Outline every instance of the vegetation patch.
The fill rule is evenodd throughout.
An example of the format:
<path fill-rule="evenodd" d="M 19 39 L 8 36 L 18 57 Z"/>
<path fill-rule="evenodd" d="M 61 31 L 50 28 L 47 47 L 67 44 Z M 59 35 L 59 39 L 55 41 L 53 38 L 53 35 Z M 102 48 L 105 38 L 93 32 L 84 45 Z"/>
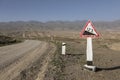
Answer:
<path fill-rule="evenodd" d="M 57 49 L 55 53 L 52 61 L 49 65 L 48 69 L 45 76 L 45 80 L 66 80 L 67 77 L 66 76 L 68 75 L 65 70 L 66 70 L 67 67 L 72 66 L 74 69 L 74 65 L 78 65 L 83 66 L 85 63 L 85 54 L 84 54 L 85 52 L 84 47 L 86 46 L 80 47 L 78 47 L 84 44 L 84 40 L 83 42 L 79 42 L 79 43 L 78 45 L 78 41 L 74 41 L 76 42 L 69 40 L 68 41 L 64 39 L 62 40 L 67 43 L 66 55 L 62 55 L 61 52 L 62 42 L 58 40 L 56 41 L 52 41 L 55 45 L 56 43 Z M 75 46 L 76 45 L 78 46 Z"/>
<path fill-rule="evenodd" d="M 22 40 L 13 38 L 11 37 L 0 35 L 0 46 L 3 46 L 13 44 L 17 43 L 22 42 Z"/>

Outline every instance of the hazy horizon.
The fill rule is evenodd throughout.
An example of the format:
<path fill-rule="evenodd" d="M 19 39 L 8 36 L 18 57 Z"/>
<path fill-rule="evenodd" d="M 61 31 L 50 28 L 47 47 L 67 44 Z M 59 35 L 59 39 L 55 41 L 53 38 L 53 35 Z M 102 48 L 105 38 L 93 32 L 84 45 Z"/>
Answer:
<path fill-rule="evenodd" d="M 86 22 L 91 19 L 87 19 L 89 20 L 70 20 L 72 21 L 68 20 L 52 20 L 46 21 L 34 20 L 20 20 L 8 21 L 0 21 L 1 22 L 7 22 L 5 23 L 10 22 L 40 22 L 44 23 L 51 22 L 73 22 L 86 21 Z M 95 20 L 97 21 L 91 20 L 93 22 L 109 22 L 120 21 L 120 19 L 116 19 L 118 20 L 110 20 L 112 21 L 108 20 Z"/>

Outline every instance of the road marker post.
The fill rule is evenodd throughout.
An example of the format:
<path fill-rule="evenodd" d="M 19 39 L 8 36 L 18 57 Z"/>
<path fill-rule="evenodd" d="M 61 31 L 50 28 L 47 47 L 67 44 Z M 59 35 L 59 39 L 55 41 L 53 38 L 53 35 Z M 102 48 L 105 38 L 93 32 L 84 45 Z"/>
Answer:
<path fill-rule="evenodd" d="M 96 71 L 96 66 L 93 66 L 93 55 L 92 42 L 92 38 L 100 37 L 99 36 L 99 35 L 96 30 L 91 21 L 89 20 L 84 27 L 81 32 L 80 35 L 81 38 L 87 38 L 87 43 L 86 56 L 86 65 L 85 63 L 84 67 L 89 70 Z"/>
<path fill-rule="evenodd" d="M 66 43 L 63 42 L 62 45 L 62 54 L 65 55 L 66 53 Z"/>

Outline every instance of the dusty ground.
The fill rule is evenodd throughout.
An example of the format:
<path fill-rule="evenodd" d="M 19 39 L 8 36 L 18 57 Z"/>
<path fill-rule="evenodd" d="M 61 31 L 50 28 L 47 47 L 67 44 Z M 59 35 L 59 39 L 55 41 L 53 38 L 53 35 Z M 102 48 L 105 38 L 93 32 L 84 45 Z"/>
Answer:
<path fill-rule="evenodd" d="M 113 50 L 118 51 L 120 51 L 120 43 L 114 43 L 108 46 L 108 47 Z"/>
<path fill-rule="evenodd" d="M 0 47 L 0 80 L 35 80 L 36 77 L 36 80 L 43 80 L 44 76 L 44 74 L 48 65 L 49 61 L 50 61 L 53 54 L 55 50 L 55 48 L 53 44 L 51 44 L 44 42 L 32 40 L 26 40 L 25 42 L 13 45 L 6 46 L 4 47 Z M 22 76 L 23 75 L 28 73 L 24 73 L 25 70 L 29 68 L 31 69 L 32 66 L 32 69 L 35 65 L 34 64 L 39 61 L 41 57 L 42 61 L 43 62 L 40 62 L 36 65 L 40 65 L 38 64 L 42 65 L 37 69 L 36 74 L 32 75 L 34 76 L 29 77 L 30 79 L 25 78 L 30 75 Z M 35 76 L 34 79 L 31 77 Z M 43 56 L 44 54 L 44 58 Z M 34 70 L 33 68 L 32 70 Z M 33 74 L 32 72 L 31 74 Z"/>
<path fill-rule="evenodd" d="M 99 69 L 95 72 L 94 72 L 84 69 L 84 64 L 86 64 L 86 39 L 80 39 L 79 36 L 79 32 L 67 32 L 63 32 L 59 31 L 61 32 L 50 33 L 46 35 L 48 35 L 48 37 L 43 37 L 45 38 L 41 40 L 51 41 L 56 44 L 57 48 L 57 51 L 53 44 L 39 41 L 29 40 L 31 41 L 28 40 L 23 43 L 2 47 L 0 49 L 0 80 L 120 80 L 120 75 L 119 77 L 120 71 L 120 47 L 119 49 L 120 39 L 118 37 L 120 33 L 109 33 L 105 32 L 103 37 L 102 33 L 100 38 L 96 39 L 93 40 L 93 46 L 94 60 L 94 64 Z M 62 42 L 66 42 L 67 44 L 67 51 L 66 55 L 61 55 L 61 46 Z M 28 36 L 31 37 L 31 35 Z"/>
<path fill-rule="evenodd" d="M 50 67 L 49 65 L 48 71 L 47 71 L 45 80 L 77 80 L 120 80 L 120 51 L 109 48 L 109 45 L 116 46 L 115 44 L 120 42 L 120 40 L 118 39 L 94 39 L 93 42 L 94 61 L 94 65 L 97 66 L 98 70 L 95 72 L 94 72 L 84 69 L 84 64 L 86 64 L 86 39 L 81 39 L 78 41 L 63 41 L 67 43 L 67 52 L 65 56 L 60 54 L 61 52 L 61 50 L 57 53 L 59 53 L 51 65 Z M 58 48 L 61 49 L 61 48 L 62 47 L 58 45 Z M 62 42 L 58 43 L 58 44 L 62 44 L 60 43 Z M 52 74 L 49 74 L 50 73 Z"/>

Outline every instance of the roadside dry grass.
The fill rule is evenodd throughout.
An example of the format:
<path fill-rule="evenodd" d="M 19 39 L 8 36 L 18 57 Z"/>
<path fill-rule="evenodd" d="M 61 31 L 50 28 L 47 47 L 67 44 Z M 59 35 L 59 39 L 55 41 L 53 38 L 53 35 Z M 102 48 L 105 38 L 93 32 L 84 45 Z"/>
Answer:
<path fill-rule="evenodd" d="M 60 38 L 61 37 L 57 38 L 55 39 L 57 40 L 53 41 L 57 46 L 57 50 L 52 61 L 49 66 L 45 76 L 45 78 L 44 80 L 77 80 L 119 80 L 120 78 L 119 73 L 120 75 L 120 64 L 119 59 L 120 61 L 119 55 L 120 57 L 119 51 L 116 51 L 109 48 L 109 44 L 110 45 L 114 43 L 119 43 L 120 41 L 120 39 L 100 39 L 102 38 L 97 39 L 93 39 L 93 43 L 94 61 L 94 65 L 98 67 L 100 70 L 96 72 L 93 72 L 86 70 L 83 68 L 84 64 L 86 64 L 86 39 L 78 39 Z M 61 47 L 62 42 L 66 42 L 67 44 L 67 50 L 66 55 L 61 55 Z"/>
<path fill-rule="evenodd" d="M 67 66 L 75 64 L 75 63 L 80 64 L 82 63 L 82 65 L 85 64 L 85 60 L 82 59 L 85 59 L 85 53 L 84 55 L 85 49 L 84 47 L 86 46 L 81 47 L 81 48 L 80 50 L 80 45 L 76 46 L 74 45 L 79 44 L 84 45 L 85 41 L 84 42 L 82 38 L 83 43 L 78 40 L 74 39 L 64 38 L 60 38 L 60 37 L 55 39 L 57 40 L 52 42 L 55 44 L 56 44 L 57 48 L 56 52 L 55 53 L 54 57 L 48 68 L 47 72 L 46 73 L 45 80 L 66 80 L 65 78 L 66 74 L 65 73 L 65 69 Z M 67 51 L 66 55 L 61 55 L 61 50 L 62 42 L 66 42 L 67 44 Z"/>

